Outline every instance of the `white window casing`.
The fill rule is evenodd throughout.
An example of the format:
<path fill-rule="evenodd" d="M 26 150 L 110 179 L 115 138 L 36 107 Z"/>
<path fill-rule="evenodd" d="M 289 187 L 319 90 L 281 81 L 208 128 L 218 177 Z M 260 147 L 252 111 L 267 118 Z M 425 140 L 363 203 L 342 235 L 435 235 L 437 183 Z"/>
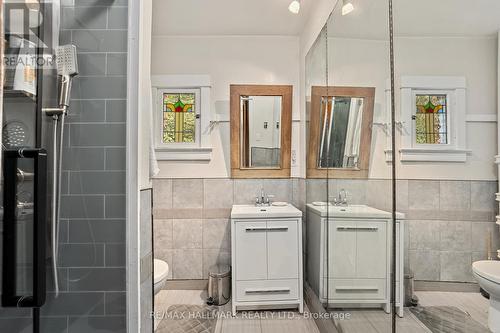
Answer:
<path fill-rule="evenodd" d="M 154 109 L 154 144 L 158 160 L 177 161 L 207 161 L 211 160 L 212 150 L 210 134 L 211 114 L 210 106 L 211 104 L 211 81 L 209 75 L 153 75 L 152 80 L 153 98 L 155 99 L 153 105 Z M 162 138 L 163 132 L 163 93 L 195 93 L 195 111 L 198 116 L 196 120 L 195 127 L 196 133 L 195 138 L 195 143 L 164 143 Z"/>

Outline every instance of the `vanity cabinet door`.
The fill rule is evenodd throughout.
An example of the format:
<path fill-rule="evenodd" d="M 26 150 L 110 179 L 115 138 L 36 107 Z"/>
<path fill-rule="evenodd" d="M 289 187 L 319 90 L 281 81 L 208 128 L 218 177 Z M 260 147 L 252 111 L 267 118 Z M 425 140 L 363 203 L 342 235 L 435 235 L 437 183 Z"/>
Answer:
<path fill-rule="evenodd" d="M 298 226 L 297 221 L 269 221 L 267 225 L 268 266 L 268 279 L 295 279 L 299 277 L 299 259 L 299 251 Z"/>
<path fill-rule="evenodd" d="M 267 230 L 267 224 L 265 221 L 261 222 L 235 222 L 235 234 L 236 238 L 235 247 L 235 252 L 236 274 L 236 280 L 263 280 L 267 279 L 267 244 L 266 240 Z"/>
<path fill-rule="evenodd" d="M 382 279 L 386 279 L 387 261 L 387 230 L 386 228 L 387 222 L 383 221 L 379 222 L 371 221 L 359 221 L 357 224 L 357 265 L 357 271 L 356 278 Z"/>
<path fill-rule="evenodd" d="M 353 221 L 339 221 L 337 222 L 330 222 L 328 230 L 329 236 L 325 246 L 327 247 L 329 266 L 328 264 L 329 278 L 356 278 L 356 244 L 357 222 Z"/>

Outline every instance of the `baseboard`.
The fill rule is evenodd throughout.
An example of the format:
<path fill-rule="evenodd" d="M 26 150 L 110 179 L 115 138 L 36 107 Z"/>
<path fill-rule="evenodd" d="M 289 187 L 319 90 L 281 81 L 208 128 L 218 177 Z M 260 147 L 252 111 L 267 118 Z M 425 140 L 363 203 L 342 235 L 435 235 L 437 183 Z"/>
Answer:
<path fill-rule="evenodd" d="M 164 290 L 206 290 L 208 287 L 208 280 L 167 280 L 163 289 Z"/>
<path fill-rule="evenodd" d="M 310 312 L 320 314 L 327 313 L 317 296 L 311 288 L 308 283 L 304 283 L 304 298 Z M 315 316 L 314 320 L 318 328 L 321 333 L 339 333 L 339 331 L 335 325 L 333 320 L 329 318 L 325 319 L 326 318 L 318 318 L 319 316 Z"/>
<path fill-rule="evenodd" d="M 414 287 L 415 291 L 430 291 L 453 292 L 479 292 L 479 286 L 477 283 L 463 282 L 457 282 L 435 281 L 414 281 Z"/>

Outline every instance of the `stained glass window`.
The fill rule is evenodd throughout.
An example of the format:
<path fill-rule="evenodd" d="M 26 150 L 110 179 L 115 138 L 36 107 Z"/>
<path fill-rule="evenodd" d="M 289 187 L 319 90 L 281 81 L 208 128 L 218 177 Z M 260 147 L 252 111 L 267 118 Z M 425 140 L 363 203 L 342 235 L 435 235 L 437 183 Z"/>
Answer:
<path fill-rule="evenodd" d="M 447 105 L 447 95 L 429 94 L 416 94 L 416 113 L 414 117 L 415 123 L 416 144 L 447 144 L 448 140 Z"/>
<path fill-rule="evenodd" d="M 195 141 L 196 111 L 195 113 L 196 97 L 194 93 L 163 93 L 163 143 L 194 143 Z"/>

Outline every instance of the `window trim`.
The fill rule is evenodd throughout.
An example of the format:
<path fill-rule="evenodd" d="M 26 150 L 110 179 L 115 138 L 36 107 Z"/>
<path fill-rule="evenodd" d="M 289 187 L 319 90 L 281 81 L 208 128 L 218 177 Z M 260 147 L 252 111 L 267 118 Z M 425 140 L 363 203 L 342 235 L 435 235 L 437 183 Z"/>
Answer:
<path fill-rule="evenodd" d="M 401 139 L 401 147 L 399 151 L 399 158 L 401 162 L 467 162 L 467 155 L 472 152 L 466 148 L 466 78 L 457 76 L 401 76 L 401 98 L 400 121 L 397 122 Z M 448 103 L 449 143 L 441 145 L 425 144 L 416 144 L 415 140 L 414 121 L 411 116 L 415 114 L 415 95 L 418 93 L 440 93 L 446 92 L 450 99 Z M 392 151 L 386 150 L 387 161 L 392 161 Z"/>
<path fill-rule="evenodd" d="M 156 159 L 165 161 L 210 161 L 212 157 L 212 150 L 210 125 L 212 117 L 211 112 L 211 80 L 209 75 L 151 75 L 153 103 L 153 117 L 155 130 L 153 143 L 156 153 Z M 162 138 L 163 114 L 163 99 L 159 107 L 158 101 L 162 91 L 184 91 L 199 91 L 199 97 L 197 100 L 197 110 L 194 111 L 200 116 L 197 120 L 196 137 L 198 140 L 194 143 L 164 143 Z"/>

